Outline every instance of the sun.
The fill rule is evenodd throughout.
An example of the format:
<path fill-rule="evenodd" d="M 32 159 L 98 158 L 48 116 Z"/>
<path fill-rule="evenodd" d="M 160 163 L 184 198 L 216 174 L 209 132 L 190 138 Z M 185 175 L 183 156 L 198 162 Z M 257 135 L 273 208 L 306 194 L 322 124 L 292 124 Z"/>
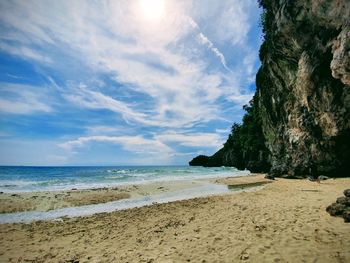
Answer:
<path fill-rule="evenodd" d="M 160 21 L 164 16 L 165 14 L 165 5 L 164 0 L 139 0 L 139 4 L 143 18 L 149 21 L 156 22 Z"/>

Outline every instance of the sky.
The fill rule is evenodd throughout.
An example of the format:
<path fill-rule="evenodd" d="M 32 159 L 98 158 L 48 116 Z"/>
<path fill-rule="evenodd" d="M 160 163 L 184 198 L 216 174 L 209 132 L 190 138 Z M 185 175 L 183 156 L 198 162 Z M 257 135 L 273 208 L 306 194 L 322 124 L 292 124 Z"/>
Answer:
<path fill-rule="evenodd" d="M 255 91 L 255 75 L 259 66 L 258 51 L 261 43 L 260 12 L 256 0 L 174 0 L 58 1 L 42 0 L 11 1 L 0 1 L 0 165 L 184 165 L 198 154 L 214 154 L 226 140 L 233 122 L 241 122 L 243 114 L 242 106 L 248 103 Z"/>

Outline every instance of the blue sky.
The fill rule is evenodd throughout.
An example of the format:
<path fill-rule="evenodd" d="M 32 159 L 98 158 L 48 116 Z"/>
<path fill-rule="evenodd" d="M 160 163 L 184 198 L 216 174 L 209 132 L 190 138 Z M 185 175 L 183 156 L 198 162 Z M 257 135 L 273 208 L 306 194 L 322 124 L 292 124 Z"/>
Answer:
<path fill-rule="evenodd" d="M 213 154 L 225 142 L 233 122 L 240 122 L 243 114 L 242 106 L 250 100 L 255 90 L 255 74 L 259 66 L 258 52 L 261 41 L 261 30 L 259 26 L 260 11 L 255 0 L 182 0 L 58 1 L 0 1 L 0 165 L 152 165 L 185 164 L 197 154 Z"/>

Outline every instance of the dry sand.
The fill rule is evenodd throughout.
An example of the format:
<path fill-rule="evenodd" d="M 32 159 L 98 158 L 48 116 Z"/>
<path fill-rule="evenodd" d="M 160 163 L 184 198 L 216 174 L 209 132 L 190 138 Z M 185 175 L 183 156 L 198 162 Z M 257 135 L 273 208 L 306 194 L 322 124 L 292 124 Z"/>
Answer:
<path fill-rule="evenodd" d="M 278 179 L 272 183 L 265 184 L 262 190 L 230 194 L 212 197 L 195 199 L 126 210 L 117 212 L 100 214 L 82 218 L 66 219 L 62 222 L 48 221 L 35 222 L 30 224 L 0 224 L 0 262 L 238 262 L 242 261 L 251 262 L 350 262 L 350 224 L 344 223 L 342 218 L 330 217 L 324 209 L 340 195 L 345 188 L 350 188 L 350 178 L 323 181 L 319 183 L 306 180 L 296 180 Z M 244 178 L 226 180 L 227 184 L 234 184 L 232 180 L 247 180 Z M 257 176 L 257 181 L 261 182 L 263 176 Z"/>

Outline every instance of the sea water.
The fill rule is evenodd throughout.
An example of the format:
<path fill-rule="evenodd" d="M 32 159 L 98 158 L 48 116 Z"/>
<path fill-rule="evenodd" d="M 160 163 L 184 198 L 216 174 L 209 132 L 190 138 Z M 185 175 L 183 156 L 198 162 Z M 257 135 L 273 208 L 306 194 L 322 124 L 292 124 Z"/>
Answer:
<path fill-rule="evenodd" d="M 166 166 L 128 167 L 123 167 L 0 167 L 0 192 L 7 192 L 55 191 L 59 190 L 86 189 L 132 184 L 140 184 L 165 181 L 176 181 L 217 178 L 247 175 L 250 171 L 239 171 L 235 168 L 225 167 L 208 168 L 200 167 L 178 166 Z M 57 209 L 45 212 L 33 211 L 0 214 L 0 223 L 13 223 L 17 222 L 28 223 L 37 220 L 50 220 L 65 217 L 69 217 L 86 216 L 98 213 L 108 212 L 150 205 L 157 203 L 163 203 L 226 193 L 230 191 L 227 186 L 205 182 L 202 184 L 189 188 L 147 196 L 139 198 L 124 199 L 105 203 Z"/>
<path fill-rule="evenodd" d="M 74 188 L 79 189 L 84 189 L 108 187 L 131 184 L 142 184 L 150 182 L 188 180 L 247 175 L 250 171 L 240 171 L 232 167 L 216 167 L 212 168 L 183 166 L 125 166 L 81 167 L 36 167 L 14 166 L 0 166 L 0 192 L 11 193 L 18 192 L 47 191 L 70 190 Z"/>

